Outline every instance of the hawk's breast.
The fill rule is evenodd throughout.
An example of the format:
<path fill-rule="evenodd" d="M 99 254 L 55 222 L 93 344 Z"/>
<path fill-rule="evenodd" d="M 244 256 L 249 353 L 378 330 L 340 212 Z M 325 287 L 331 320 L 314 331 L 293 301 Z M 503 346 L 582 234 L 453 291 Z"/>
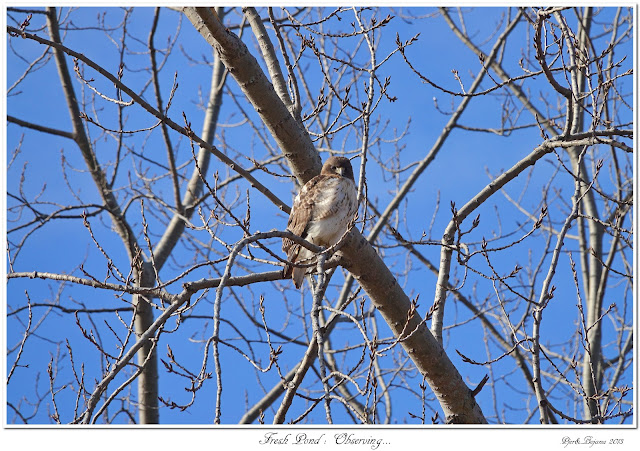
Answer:
<path fill-rule="evenodd" d="M 336 244 L 346 230 L 356 211 L 357 203 L 355 185 L 351 180 L 343 177 L 328 177 L 321 186 L 317 184 L 315 188 L 321 190 L 322 195 L 316 196 L 313 208 L 312 220 L 307 231 L 307 238 L 315 244 L 327 247 Z"/>

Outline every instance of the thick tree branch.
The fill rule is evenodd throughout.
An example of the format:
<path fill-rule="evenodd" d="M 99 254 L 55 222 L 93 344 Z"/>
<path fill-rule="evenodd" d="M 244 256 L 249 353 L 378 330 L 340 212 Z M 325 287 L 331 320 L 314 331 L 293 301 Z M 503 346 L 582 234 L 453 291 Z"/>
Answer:
<path fill-rule="evenodd" d="M 217 50 L 222 61 L 254 107 L 289 161 L 293 173 L 302 185 L 321 171 L 321 160 L 304 126 L 293 117 L 287 107 L 282 101 L 260 67 L 259 63 L 237 36 L 225 28 L 216 15 L 208 8 L 193 8 L 185 7 L 183 11 L 197 30 L 213 48 Z"/>
<path fill-rule="evenodd" d="M 96 157 L 90 142 L 85 132 L 80 110 L 73 86 L 64 51 L 61 42 L 55 8 L 49 7 L 46 13 L 47 25 L 51 38 L 51 44 L 53 48 L 56 64 L 65 96 L 73 129 L 73 135 L 88 168 L 116 229 L 122 240 L 131 261 L 136 254 L 137 244 L 132 230 L 121 212 L 120 207 L 107 181 L 104 173 Z M 15 30 L 23 35 L 23 31 Z"/>
<path fill-rule="evenodd" d="M 83 62 L 99 73 L 113 83 L 117 88 L 121 90 L 133 99 L 141 107 L 179 133 L 191 139 L 201 147 L 206 149 L 224 163 L 231 169 L 239 174 L 244 178 L 256 189 L 263 194 L 278 207 L 286 212 L 288 207 L 274 194 L 261 183 L 248 171 L 232 160 L 214 146 L 211 145 L 198 136 L 190 129 L 180 126 L 163 113 L 158 111 L 142 98 L 119 80 L 118 78 L 84 55 L 80 53 L 68 48 L 61 44 L 41 38 L 36 35 L 22 31 L 14 27 L 7 26 L 8 32 L 19 34 L 24 37 L 35 41 L 41 44 L 48 45 Z"/>
<path fill-rule="evenodd" d="M 357 230 L 352 230 L 341 250 L 349 262 L 346 266 L 366 292 L 408 354 L 434 390 L 449 422 L 464 423 L 487 423 L 481 410 L 461 376 L 440 345 L 433 337 L 422 319 L 412 313 L 411 302 L 387 267 L 366 239 Z M 293 119 L 257 63 L 244 44 L 232 33 L 224 28 L 208 8 L 185 8 L 184 12 L 207 41 L 217 49 L 223 61 L 280 145 L 296 176 L 303 182 L 320 171 L 320 163 L 318 154 L 311 144 L 309 136 L 299 123 Z"/>

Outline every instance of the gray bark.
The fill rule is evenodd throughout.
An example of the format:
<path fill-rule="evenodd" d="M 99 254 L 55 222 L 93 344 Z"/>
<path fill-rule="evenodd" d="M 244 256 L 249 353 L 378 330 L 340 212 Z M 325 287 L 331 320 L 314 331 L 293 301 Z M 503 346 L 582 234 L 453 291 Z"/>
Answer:
<path fill-rule="evenodd" d="M 411 302 L 385 264 L 367 240 L 356 230 L 352 230 L 341 250 L 346 258 L 345 266 L 365 291 L 416 366 L 425 377 L 440 402 L 447 421 L 454 423 L 486 423 L 482 410 L 444 350 L 430 332 L 424 321 L 416 313 Z M 224 27 L 208 8 L 184 8 L 184 12 L 194 26 L 219 54 L 223 62 L 273 135 L 290 164 L 295 175 L 302 184 L 321 171 L 320 158 L 303 126 L 291 115 L 257 62 L 240 39 Z"/>

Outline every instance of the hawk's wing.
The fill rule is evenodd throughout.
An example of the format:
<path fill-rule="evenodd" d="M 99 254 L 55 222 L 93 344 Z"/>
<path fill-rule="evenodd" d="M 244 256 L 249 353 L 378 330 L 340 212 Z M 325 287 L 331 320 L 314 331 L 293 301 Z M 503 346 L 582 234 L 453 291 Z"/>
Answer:
<path fill-rule="evenodd" d="M 306 239 L 307 232 L 314 215 L 314 207 L 316 203 L 322 195 L 322 182 L 328 177 L 324 175 L 318 175 L 305 184 L 294 201 L 286 229 L 301 237 Z M 295 261 L 300 251 L 300 245 L 295 243 L 289 239 L 284 238 L 282 248 L 290 261 Z"/>

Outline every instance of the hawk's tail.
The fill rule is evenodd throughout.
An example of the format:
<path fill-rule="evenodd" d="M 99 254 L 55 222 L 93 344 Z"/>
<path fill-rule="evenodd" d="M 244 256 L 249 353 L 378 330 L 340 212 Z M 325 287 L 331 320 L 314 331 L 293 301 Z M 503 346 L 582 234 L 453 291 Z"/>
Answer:
<path fill-rule="evenodd" d="M 304 276 L 306 272 L 306 268 L 295 267 L 289 264 L 286 264 L 283 270 L 283 277 L 287 278 L 291 277 L 293 279 L 295 287 L 299 289 L 301 287 Z M 300 245 L 295 244 L 287 249 L 287 259 L 293 263 L 297 260 L 302 249 Z"/>
<path fill-rule="evenodd" d="M 286 265 L 283 270 L 283 277 L 286 278 L 292 277 L 295 287 L 299 289 L 301 286 L 306 272 L 306 268 L 295 267 L 291 265 Z"/>
<path fill-rule="evenodd" d="M 302 285 L 305 274 L 307 268 L 294 267 L 292 273 L 292 278 L 295 286 L 298 290 Z"/>

